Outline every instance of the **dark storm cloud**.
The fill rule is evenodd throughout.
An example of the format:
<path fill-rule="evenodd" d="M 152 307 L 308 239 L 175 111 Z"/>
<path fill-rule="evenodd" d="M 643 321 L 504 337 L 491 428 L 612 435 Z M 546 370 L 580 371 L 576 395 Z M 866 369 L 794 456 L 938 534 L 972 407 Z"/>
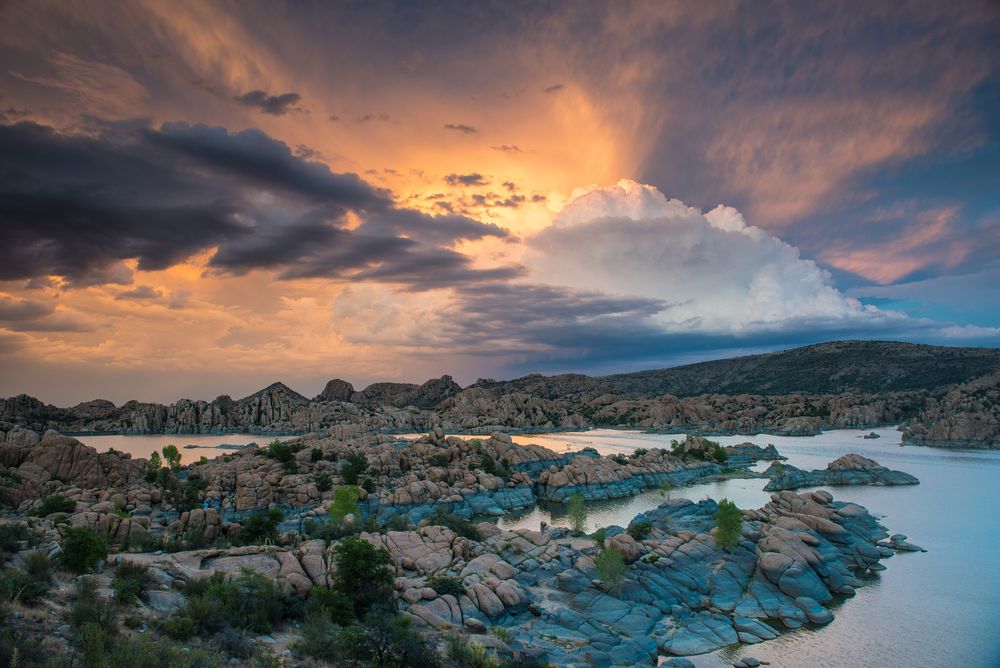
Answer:
<path fill-rule="evenodd" d="M 409 289 L 436 287 L 451 281 L 469 282 L 519 274 L 518 267 L 488 274 L 473 268 L 468 258 L 447 248 L 462 240 L 510 236 L 504 229 L 460 216 L 431 216 L 393 207 L 387 195 L 352 174 L 333 174 L 326 166 L 295 156 L 288 146 L 255 129 L 232 133 L 223 128 L 177 123 L 132 131 L 123 125 L 101 136 L 64 135 L 34 123 L 0 126 L 0 280 L 60 275 L 75 285 L 132 282 L 131 269 L 121 261 L 136 258 L 141 270 L 161 270 L 213 246 L 217 249 L 209 264 L 213 272 L 238 275 L 256 269 L 275 269 L 283 279 L 309 276 L 339 279 L 353 276 L 397 283 L 413 282 Z M 363 220 L 356 230 L 342 229 L 344 213 L 352 210 Z M 142 287 L 123 296 L 143 299 Z M 423 264 L 428 268 L 424 277 L 415 269 Z"/>
<path fill-rule="evenodd" d="M 92 328 L 88 324 L 77 319 L 56 313 L 55 304 L 17 298 L 0 295 L 0 326 L 10 331 L 29 332 L 57 332 L 86 331 Z"/>
<path fill-rule="evenodd" d="M 478 129 L 473 126 L 465 124 L 453 124 L 449 123 L 442 126 L 446 129 L 466 134 L 474 134 L 478 133 Z"/>
<path fill-rule="evenodd" d="M 290 193 L 325 202 L 333 202 L 350 208 L 370 208 L 388 205 L 388 196 L 372 187 L 354 174 L 334 174 L 325 165 L 296 157 L 286 143 L 273 139 L 256 128 L 230 134 L 226 128 L 184 123 L 166 123 L 157 131 L 147 131 L 149 141 L 194 159 L 199 163 L 228 175 L 251 180 L 262 186 L 285 189 Z"/>
<path fill-rule="evenodd" d="M 292 92 L 276 95 L 270 95 L 262 90 L 254 90 L 233 98 L 243 106 L 255 108 L 266 114 L 278 116 L 284 115 L 294 109 L 294 105 L 301 99 L 299 94 Z"/>
<path fill-rule="evenodd" d="M 490 182 L 479 173 L 471 173 L 469 174 L 449 174 L 444 177 L 444 181 L 449 185 L 454 187 L 463 186 L 479 186 L 486 185 Z"/>

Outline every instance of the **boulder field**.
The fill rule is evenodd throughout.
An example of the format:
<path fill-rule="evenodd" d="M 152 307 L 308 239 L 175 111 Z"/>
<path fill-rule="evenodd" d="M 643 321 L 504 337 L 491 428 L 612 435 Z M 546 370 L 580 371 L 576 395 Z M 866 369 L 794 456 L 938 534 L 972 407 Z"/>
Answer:
<path fill-rule="evenodd" d="M 395 567 L 397 606 L 424 633 L 440 635 L 470 633 L 506 656 L 529 656 L 562 666 L 652 665 L 659 655 L 683 657 L 736 643 L 758 643 L 775 637 L 782 630 L 831 621 L 830 603 L 850 595 L 896 551 L 920 551 L 902 534 L 890 534 L 863 507 L 835 500 L 828 491 L 794 494 L 782 485 L 914 484 L 916 479 L 853 454 L 841 457 L 824 471 L 804 472 L 786 465 L 758 475 L 781 487 L 762 508 L 742 511 L 742 531 L 735 545 L 725 550 L 716 543 L 716 501 L 669 500 L 634 519 L 631 527 L 606 527 L 601 541 L 557 528 L 507 530 L 486 519 L 543 501 L 562 501 L 577 493 L 591 501 L 626 496 L 667 483 L 681 485 L 735 474 L 747 476 L 754 461 L 782 459 L 776 449 L 747 443 L 724 449 L 725 464 L 709 459 L 718 446 L 693 436 L 672 451 L 653 449 L 610 458 L 591 450 L 561 454 L 536 445 L 517 445 L 503 432 L 482 439 L 450 437 L 440 429 L 412 441 L 348 429 L 286 442 L 287 453 L 253 448 L 182 468 L 175 475 L 181 482 L 199 480 L 197 501 L 182 511 L 172 503 L 171 491 L 147 480 L 147 461 L 114 452 L 102 453 L 56 432 L 22 434 L 0 446 L 6 522 L 26 522 L 45 552 L 55 557 L 60 551 L 59 521 L 91 528 L 122 547 L 108 559 L 109 570 L 126 559 L 150 566 L 154 582 L 147 604 L 164 615 L 182 606 L 184 584 L 216 572 L 237 573 L 246 568 L 273 578 L 287 593 L 301 596 L 314 586 L 327 586 L 335 566 L 330 540 L 310 539 L 303 528 L 307 520 L 323 521 L 334 490 L 346 483 L 350 466 L 359 471 L 361 538 L 387 550 Z M 270 508 L 282 509 L 285 517 L 276 544 L 231 547 L 226 543 L 249 514 Z M 601 549 L 615 548 L 627 563 L 620 589 L 600 580 L 596 562 Z M 139 547 L 146 539 L 196 535 L 212 548 L 145 552 Z M 65 495 L 76 507 L 63 517 L 28 517 L 43 497 Z M 441 514 L 479 521 L 473 538 L 436 523 Z M 434 585 L 448 575 L 459 585 L 439 594 Z M 17 565 L 23 556 L 15 551 L 7 565 Z"/>

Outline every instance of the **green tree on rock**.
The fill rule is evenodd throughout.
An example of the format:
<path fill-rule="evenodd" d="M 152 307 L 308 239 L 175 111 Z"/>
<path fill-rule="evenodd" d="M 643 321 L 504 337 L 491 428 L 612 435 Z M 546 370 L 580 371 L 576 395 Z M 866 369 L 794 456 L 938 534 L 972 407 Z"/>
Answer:
<path fill-rule="evenodd" d="M 356 521 L 360 519 L 360 508 L 358 502 L 360 495 L 360 488 L 354 485 L 347 485 L 334 490 L 333 500 L 328 509 L 328 514 L 330 521 L 338 527 L 342 526 L 345 519 L 350 514 Z"/>
<path fill-rule="evenodd" d="M 175 445 L 170 444 L 162 448 L 163 457 L 171 470 L 175 472 L 179 470 L 181 466 L 181 454 Z"/>
<path fill-rule="evenodd" d="M 742 515 L 740 510 L 732 500 L 724 499 L 719 502 L 717 511 L 715 515 L 716 525 L 716 531 L 715 540 L 717 545 L 726 549 L 732 549 L 740 542 L 742 528 Z"/>
<path fill-rule="evenodd" d="M 162 468 L 162 461 L 159 453 L 154 451 L 150 456 L 147 467 L 146 478 L 148 482 L 154 482 L 160 469 Z"/>
<path fill-rule="evenodd" d="M 624 559 L 620 551 L 614 548 L 608 548 L 600 552 L 595 559 L 598 577 L 608 592 L 617 596 L 621 593 L 627 569 Z"/>
<path fill-rule="evenodd" d="M 575 536 L 583 533 L 586 528 L 587 512 L 584 498 L 580 493 L 575 493 L 568 498 L 567 513 L 571 529 Z"/>
<path fill-rule="evenodd" d="M 383 548 L 377 548 L 367 541 L 354 537 L 348 537 L 334 547 L 334 556 L 337 566 L 332 588 L 346 595 L 353 604 L 356 615 L 360 617 L 373 607 L 380 605 L 393 607 L 393 587 L 395 580 L 395 570 L 392 558 L 388 551 Z"/>

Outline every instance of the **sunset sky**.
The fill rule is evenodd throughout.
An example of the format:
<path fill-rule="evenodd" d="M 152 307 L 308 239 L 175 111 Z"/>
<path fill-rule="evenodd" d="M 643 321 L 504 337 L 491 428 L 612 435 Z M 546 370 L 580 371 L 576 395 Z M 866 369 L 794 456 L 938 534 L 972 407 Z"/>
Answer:
<path fill-rule="evenodd" d="M 333 2 L 54 2 L 0 1 L 0 397 L 24 392 L 63 406 L 94 398 L 158 401 L 246 394 L 279 379 L 310 397 L 335 376 L 362 386 L 377 380 L 419 381 L 449 373 L 459 381 L 570 371 L 596 374 L 658 367 L 842 338 L 890 339 L 953 345 L 1000 346 L 1000 6 L 992 0 L 932 2 Z"/>

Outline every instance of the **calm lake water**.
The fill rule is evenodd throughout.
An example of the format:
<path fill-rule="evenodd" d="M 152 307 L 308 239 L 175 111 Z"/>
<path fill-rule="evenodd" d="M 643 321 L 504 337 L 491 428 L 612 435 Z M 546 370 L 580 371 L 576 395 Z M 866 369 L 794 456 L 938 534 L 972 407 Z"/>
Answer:
<path fill-rule="evenodd" d="M 773 443 L 792 465 L 805 469 L 824 468 L 829 461 L 852 451 L 919 477 L 921 485 L 893 487 L 828 487 L 837 499 L 857 502 L 876 514 L 891 533 L 903 533 L 929 552 L 896 555 L 886 561 L 887 570 L 869 580 L 856 596 L 834 607 L 835 620 L 824 627 L 796 630 L 756 646 L 735 646 L 714 653 L 690 658 L 699 668 L 729 666 L 740 656 L 753 656 L 777 666 L 949 666 L 996 668 L 1000 665 L 1000 529 L 996 489 L 1000 481 L 1000 451 L 950 450 L 900 445 L 900 433 L 893 429 L 876 429 L 882 438 L 866 440 L 859 437 L 870 431 L 838 430 L 812 437 L 740 436 L 714 438 L 727 445 L 750 441 L 762 445 Z M 655 447 L 669 447 L 670 440 L 684 436 L 605 430 L 515 437 L 518 443 L 537 443 L 558 451 L 590 446 L 605 454 Z M 760 507 L 771 496 L 761 489 L 767 481 L 742 479 L 678 488 L 671 492 L 671 497 L 733 499 L 740 507 Z M 624 526 L 637 513 L 657 506 L 662 500 L 658 490 L 623 500 L 592 504 L 589 516 L 591 527 L 618 524 Z M 551 511 L 541 507 L 501 522 L 508 526 L 527 526 L 537 529 L 541 520 L 565 527 L 566 520 L 559 507 Z"/>
<path fill-rule="evenodd" d="M 196 462 L 203 456 L 211 459 L 237 450 L 219 447 L 225 445 L 245 446 L 250 443 L 256 443 L 262 447 L 276 440 L 287 440 L 295 437 L 289 436 L 279 437 L 255 434 L 231 434 L 215 435 L 193 434 L 161 434 L 159 435 L 121 435 L 75 436 L 78 440 L 94 448 L 99 452 L 105 452 L 110 448 L 130 454 L 135 458 L 148 459 L 153 452 L 160 452 L 165 445 L 174 444 L 179 450 L 184 464 Z M 196 448 L 184 448 L 189 445 L 199 446 Z"/>

